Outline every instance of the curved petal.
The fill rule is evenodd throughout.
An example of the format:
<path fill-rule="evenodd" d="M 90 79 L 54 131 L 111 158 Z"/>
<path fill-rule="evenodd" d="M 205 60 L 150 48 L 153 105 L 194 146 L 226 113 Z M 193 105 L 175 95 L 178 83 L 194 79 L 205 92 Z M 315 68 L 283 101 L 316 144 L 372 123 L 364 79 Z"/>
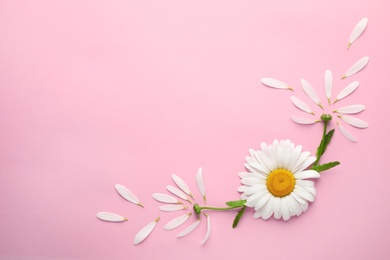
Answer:
<path fill-rule="evenodd" d="M 348 49 L 349 49 L 351 45 L 356 39 L 360 37 L 360 36 L 364 31 L 367 26 L 368 20 L 365 16 L 355 27 L 352 32 L 349 38 L 348 45 Z"/>
<path fill-rule="evenodd" d="M 317 171 L 311 170 L 307 170 L 299 172 L 298 172 L 294 174 L 294 177 L 299 180 L 301 179 L 314 178 L 319 178 L 320 176 L 320 175 Z"/>
<path fill-rule="evenodd" d="M 314 114 L 313 110 L 306 104 L 306 103 L 299 99 L 293 96 L 290 97 L 290 98 L 293 104 L 298 108 L 303 111 L 307 113 L 315 115 Z"/>
<path fill-rule="evenodd" d="M 266 86 L 278 89 L 286 89 L 293 90 L 289 85 L 281 81 L 275 79 L 269 78 L 262 78 L 261 81 Z"/>

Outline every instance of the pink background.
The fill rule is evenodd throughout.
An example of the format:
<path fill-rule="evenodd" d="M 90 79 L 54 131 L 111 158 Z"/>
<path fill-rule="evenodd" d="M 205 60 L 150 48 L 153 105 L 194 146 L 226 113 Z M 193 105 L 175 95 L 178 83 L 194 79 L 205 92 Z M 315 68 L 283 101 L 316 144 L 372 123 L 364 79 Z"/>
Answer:
<path fill-rule="evenodd" d="M 390 2 L 386 0 L 328 1 L 101 1 L 1 1 L 0 8 L 0 259 L 378 259 L 389 259 L 390 224 L 388 155 L 389 139 L 389 48 Z M 261 141 L 288 138 L 314 153 L 320 139 L 321 125 L 301 126 L 291 122 L 289 115 L 306 117 L 290 103 L 289 97 L 293 94 L 315 107 L 300 89 L 299 80 L 304 77 L 319 93 L 324 103 L 323 79 L 326 68 L 333 71 L 335 95 L 352 80 L 360 81 L 359 89 L 337 105 L 365 104 L 368 109 L 357 116 L 371 125 L 363 131 L 343 124 L 358 139 L 357 143 L 349 142 L 338 130 L 322 162 L 340 160 L 340 166 L 323 174 L 316 183 L 317 199 L 302 216 L 286 222 L 271 219 L 267 221 L 252 219 L 253 210 L 249 209 L 236 229 L 230 228 L 235 212 L 211 212 L 212 232 L 208 242 L 201 246 L 206 227 L 204 222 L 190 235 L 181 239 L 175 237 L 179 230 L 163 231 L 163 225 L 183 212 L 161 213 L 150 194 L 164 191 L 172 173 L 180 175 L 200 199 L 195 182 L 197 167 L 203 166 L 209 205 L 223 205 L 225 201 L 239 198 L 237 173 L 244 170 L 244 160 L 249 148 L 258 148 Z M 161 219 L 151 236 L 138 247 L 131 244 L 139 229 L 159 215 Z M 124 201 L 113 188 L 116 183 L 127 186 L 142 200 L 144 209 Z M 347 52 L 346 47 L 351 30 L 365 15 L 370 20 L 367 29 Z M 361 73 L 342 81 L 339 77 L 362 56 L 370 56 L 370 63 Z M 295 88 L 295 92 L 273 90 L 259 83 L 263 76 L 285 81 Z M 130 221 L 123 223 L 108 223 L 97 220 L 95 216 L 98 211 L 109 211 L 127 216 Z"/>

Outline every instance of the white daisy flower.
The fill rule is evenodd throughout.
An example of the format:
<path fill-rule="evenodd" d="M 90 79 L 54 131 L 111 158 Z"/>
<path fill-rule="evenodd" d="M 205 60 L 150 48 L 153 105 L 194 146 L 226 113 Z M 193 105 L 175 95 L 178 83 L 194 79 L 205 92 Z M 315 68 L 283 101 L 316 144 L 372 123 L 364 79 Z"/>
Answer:
<path fill-rule="evenodd" d="M 246 201 L 245 206 L 255 208 L 254 218 L 262 218 L 265 220 L 273 216 L 277 219 L 283 218 L 286 222 L 291 216 L 298 216 L 308 209 L 308 202 L 313 202 L 316 196 L 316 192 L 313 181 L 306 179 L 311 178 L 319 178 L 320 174 L 316 171 L 307 169 L 317 159 L 308 152 L 302 152 L 302 146 L 296 146 L 289 140 L 284 140 L 280 141 L 275 140 L 272 145 L 261 143 L 261 149 L 257 151 L 250 149 L 250 156 L 247 157 L 245 166 L 249 172 L 238 173 L 243 185 L 238 188 L 238 192 L 242 192 L 241 199 Z"/>

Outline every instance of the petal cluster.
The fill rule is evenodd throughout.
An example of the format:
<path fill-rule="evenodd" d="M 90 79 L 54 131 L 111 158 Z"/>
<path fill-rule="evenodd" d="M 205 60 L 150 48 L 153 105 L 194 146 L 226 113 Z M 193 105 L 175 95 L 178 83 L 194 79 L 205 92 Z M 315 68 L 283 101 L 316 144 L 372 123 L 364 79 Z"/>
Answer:
<path fill-rule="evenodd" d="M 261 144 L 260 150 L 249 150 L 250 156 L 247 156 L 245 166 L 249 172 L 243 172 L 239 173 L 242 185 L 237 189 L 241 193 L 241 199 L 247 200 L 246 205 L 255 209 L 254 218 L 261 218 L 265 220 L 273 216 L 277 219 L 283 218 L 286 222 L 291 216 L 299 216 L 308 209 L 309 203 L 314 201 L 316 196 L 316 192 L 313 181 L 308 179 L 321 177 L 319 173 L 307 168 L 317 159 L 308 152 L 303 152 L 300 145 L 296 146 L 289 140 L 284 140 L 280 141 L 275 140 L 270 146 L 265 143 Z M 291 172 L 295 179 L 295 186 L 291 193 L 285 196 L 281 197 L 274 196 L 269 190 L 267 186 L 267 179 L 271 172 L 278 169 L 283 169 Z"/>

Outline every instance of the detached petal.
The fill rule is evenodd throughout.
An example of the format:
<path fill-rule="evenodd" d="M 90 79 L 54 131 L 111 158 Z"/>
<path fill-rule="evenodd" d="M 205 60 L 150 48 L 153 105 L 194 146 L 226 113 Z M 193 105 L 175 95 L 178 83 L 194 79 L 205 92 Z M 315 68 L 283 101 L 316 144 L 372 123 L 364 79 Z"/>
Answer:
<path fill-rule="evenodd" d="M 355 74 L 364 68 L 367 64 L 369 60 L 369 57 L 367 56 L 361 59 L 352 66 L 342 77 L 343 80 L 345 78 L 351 76 Z"/>
<path fill-rule="evenodd" d="M 171 230 L 176 228 L 185 223 L 189 218 L 192 214 L 192 212 L 189 213 L 181 216 L 180 216 L 174 219 L 169 222 L 164 226 L 164 230 Z"/>
<path fill-rule="evenodd" d="M 154 193 L 152 196 L 154 199 L 160 202 L 167 203 L 173 203 L 182 204 L 182 202 L 175 198 L 169 195 L 161 193 Z"/>
<path fill-rule="evenodd" d="M 175 204 L 173 205 L 164 205 L 159 207 L 160 210 L 162 211 L 169 212 L 183 210 L 188 208 L 189 207 L 182 205 L 184 204 Z"/>
<path fill-rule="evenodd" d="M 332 74 L 330 70 L 326 70 L 325 75 L 325 88 L 326 96 L 328 100 L 329 105 L 330 103 L 330 101 L 332 92 L 333 84 L 333 78 Z"/>
<path fill-rule="evenodd" d="M 333 111 L 334 112 L 345 114 L 356 114 L 361 112 L 365 110 L 365 106 L 363 105 L 349 105 L 351 106 L 347 106 L 339 108 L 338 109 Z"/>
<path fill-rule="evenodd" d="M 115 188 L 120 195 L 125 199 L 129 201 L 142 207 L 144 207 L 140 202 L 138 198 L 125 187 L 123 185 L 117 184 L 116 183 Z"/>
<path fill-rule="evenodd" d="M 299 99 L 293 96 L 290 97 L 290 98 L 293 104 L 298 108 L 303 111 L 314 115 L 314 113 L 310 107 L 305 103 Z"/>
<path fill-rule="evenodd" d="M 172 178 L 173 180 L 179 188 L 194 199 L 194 198 L 187 184 L 178 176 L 174 174 L 172 174 Z"/>
<path fill-rule="evenodd" d="M 352 43 L 363 33 L 367 26 L 368 20 L 365 16 L 355 27 L 351 34 L 349 38 L 348 45 L 348 49 L 349 49 Z"/>
<path fill-rule="evenodd" d="M 290 116 L 291 120 L 295 122 L 295 123 L 302 124 L 306 125 L 313 124 L 320 122 L 320 120 L 314 120 L 304 119 L 298 118 L 294 116 Z"/>
<path fill-rule="evenodd" d="M 139 231 L 136 235 L 134 239 L 133 244 L 136 245 L 140 243 L 148 237 L 155 227 L 160 218 L 159 216 L 158 218 L 148 224 Z"/>
<path fill-rule="evenodd" d="M 341 133 L 348 139 L 353 142 L 357 142 L 357 139 L 348 132 L 343 126 L 338 123 L 340 122 L 337 122 L 338 127 Z"/>
<path fill-rule="evenodd" d="M 323 108 L 321 104 L 320 100 L 316 92 L 315 91 L 307 81 L 303 79 L 301 79 L 301 84 L 302 88 L 309 98 L 315 103 L 322 108 Z"/>
<path fill-rule="evenodd" d="M 359 83 L 358 81 L 354 81 L 346 87 L 339 93 L 334 102 L 335 103 L 340 100 L 346 97 L 355 91 L 359 85 Z"/>
<path fill-rule="evenodd" d="M 203 214 L 206 216 L 207 220 L 207 230 L 204 238 L 202 242 L 201 241 L 202 246 L 209 238 L 211 233 L 211 223 L 210 216 L 207 214 Z"/>
<path fill-rule="evenodd" d="M 108 212 L 100 212 L 96 214 L 97 218 L 104 221 L 113 222 L 120 222 L 127 221 L 128 219 L 124 217 L 117 214 L 112 213 Z"/>
<path fill-rule="evenodd" d="M 354 118 L 355 117 L 343 116 L 337 116 L 341 119 L 352 126 L 359 128 L 366 128 L 368 127 L 368 123 L 360 119 Z"/>
<path fill-rule="evenodd" d="M 202 196 L 205 203 L 206 203 L 206 191 L 204 181 L 203 182 L 202 168 L 199 168 L 196 176 L 196 180 L 198 188 Z"/>
<path fill-rule="evenodd" d="M 278 89 L 286 89 L 293 90 L 289 85 L 285 83 L 278 80 L 277 80 L 270 78 L 262 78 L 261 81 L 266 86 Z"/>
<path fill-rule="evenodd" d="M 177 233 L 177 237 L 183 237 L 187 235 L 191 232 L 197 227 L 198 227 L 200 223 L 200 219 L 198 219 L 198 220 L 189 226 L 184 230 L 178 234 Z"/>
<path fill-rule="evenodd" d="M 192 203 L 186 195 L 186 194 L 182 192 L 182 191 L 177 188 L 170 185 L 167 185 L 166 187 L 168 191 L 182 199 L 187 201 L 191 203 Z"/>

